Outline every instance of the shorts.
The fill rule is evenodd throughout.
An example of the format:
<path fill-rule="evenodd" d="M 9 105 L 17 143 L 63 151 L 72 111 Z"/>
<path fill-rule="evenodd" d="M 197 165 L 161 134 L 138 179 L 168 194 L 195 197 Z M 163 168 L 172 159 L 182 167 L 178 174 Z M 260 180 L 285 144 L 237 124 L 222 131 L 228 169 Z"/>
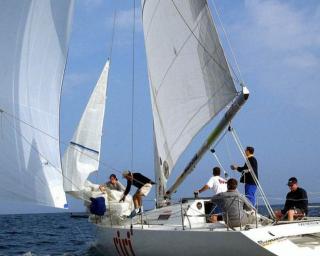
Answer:
<path fill-rule="evenodd" d="M 152 187 L 153 186 L 149 183 L 147 183 L 139 189 L 136 193 L 136 194 L 139 193 L 144 196 L 147 196 L 149 193 Z"/>
<path fill-rule="evenodd" d="M 305 212 L 302 210 L 298 208 L 294 208 L 296 209 L 292 209 L 290 210 L 294 210 L 294 214 L 305 215 Z"/>
<path fill-rule="evenodd" d="M 221 208 L 220 207 L 216 205 L 214 208 L 212 213 L 215 214 L 221 214 L 223 212 Z"/>

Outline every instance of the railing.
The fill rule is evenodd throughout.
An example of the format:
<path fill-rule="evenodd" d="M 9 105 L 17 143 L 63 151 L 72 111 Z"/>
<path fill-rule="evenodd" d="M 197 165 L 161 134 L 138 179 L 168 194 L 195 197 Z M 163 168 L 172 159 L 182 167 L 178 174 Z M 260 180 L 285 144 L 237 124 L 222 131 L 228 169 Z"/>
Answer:
<path fill-rule="evenodd" d="M 139 217 L 134 219 L 120 220 L 118 215 L 110 214 L 112 211 L 112 204 L 119 204 L 116 202 L 109 202 L 108 213 L 100 219 L 95 218 L 96 222 L 100 221 L 101 223 L 108 219 L 108 223 L 112 228 L 114 225 L 121 226 L 141 225 L 141 229 L 146 225 L 148 226 L 165 225 L 169 227 L 179 227 L 183 230 L 202 227 L 207 228 L 211 230 L 222 226 L 207 225 L 205 224 L 211 223 L 207 220 L 214 214 L 214 207 L 209 211 L 204 211 L 205 203 L 211 201 L 212 197 L 203 197 L 199 198 L 187 197 L 188 198 L 183 198 L 177 203 L 172 205 L 172 213 L 168 222 L 165 219 L 161 220 L 158 218 L 161 213 L 159 209 L 159 215 L 155 214 L 154 215 L 149 211 L 142 213 Z M 253 211 L 252 215 L 248 215 L 244 218 L 252 218 L 247 222 L 243 222 L 243 216 L 248 213 L 243 212 L 242 205 L 240 202 L 234 202 L 238 204 L 237 207 L 238 219 L 234 218 L 234 213 L 230 215 L 230 209 L 232 205 L 235 211 L 234 204 L 229 206 L 229 207 L 219 214 L 223 216 L 223 220 L 227 231 L 232 230 L 244 230 L 250 228 L 258 228 L 260 221 L 262 225 L 267 224 L 277 225 L 278 223 L 274 222 L 266 217 L 262 216 L 258 216 L 257 210 Z M 196 205 L 197 201 L 203 203 L 203 209 L 197 211 Z M 196 218 L 204 218 L 203 224 L 201 227 L 201 222 L 194 222 Z M 310 218 L 307 220 L 319 220 L 319 218 Z M 305 219 L 298 221 L 307 221 Z M 320 207 L 319 205 L 314 207 Z M 221 220 L 219 223 L 222 224 Z"/>

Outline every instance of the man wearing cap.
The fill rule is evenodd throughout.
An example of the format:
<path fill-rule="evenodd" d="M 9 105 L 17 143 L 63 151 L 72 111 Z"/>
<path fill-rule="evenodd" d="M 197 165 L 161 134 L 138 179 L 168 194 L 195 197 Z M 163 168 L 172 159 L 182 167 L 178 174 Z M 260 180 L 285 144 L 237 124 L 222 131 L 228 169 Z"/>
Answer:
<path fill-rule="evenodd" d="M 287 184 L 290 190 L 291 191 L 287 194 L 284 209 L 275 212 L 277 219 L 281 219 L 287 215 L 288 220 L 290 221 L 294 220 L 295 217 L 306 216 L 308 213 L 308 201 L 307 192 L 302 188 L 298 187 L 298 182 L 296 177 L 292 177 L 288 180 Z"/>
<path fill-rule="evenodd" d="M 245 163 L 243 167 L 239 167 L 235 164 L 231 165 L 231 169 L 234 170 L 238 170 L 236 171 L 241 172 L 241 175 L 240 182 L 245 184 L 245 195 L 252 204 L 254 207 L 256 202 L 255 194 L 257 189 L 257 185 L 254 178 L 251 173 L 247 165 L 247 163 Z M 254 148 L 250 146 L 247 146 L 245 150 L 245 154 L 257 179 L 258 179 L 258 164 L 256 159 L 254 156 Z"/>
<path fill-rule="evenodd" d="M 120 201 L 120 202 L 125 200 L 126 195 L 130 192 L 131 186 L 132 185 L 138 188 L 136 192 L 133 197 L 133 199 L 135 210 L 131 213 L 130 217 L 132 217 L 143 212 L 142 203 L 142 196 L 147 196 L 152 188 L 152 184 L 156 184 L 154 182 L 140 173 L 134 173 L 126 170 L 122 173 L 123 177 L 127 180 L 127 185 L 123 196 Z"/>

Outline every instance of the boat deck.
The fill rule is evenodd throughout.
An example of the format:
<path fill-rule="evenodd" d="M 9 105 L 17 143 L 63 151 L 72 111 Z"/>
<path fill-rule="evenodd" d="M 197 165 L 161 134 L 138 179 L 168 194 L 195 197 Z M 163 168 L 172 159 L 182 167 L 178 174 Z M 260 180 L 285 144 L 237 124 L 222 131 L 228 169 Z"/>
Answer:
<path fill-rule="evenodd" d="M 305 247 L 319 250 L 320 252 L 320 233 L 316 233 L 314 234 L 308 234 L 294 237 L 290 237 L 289 240 L 298 246 L 303 248 Z"/>

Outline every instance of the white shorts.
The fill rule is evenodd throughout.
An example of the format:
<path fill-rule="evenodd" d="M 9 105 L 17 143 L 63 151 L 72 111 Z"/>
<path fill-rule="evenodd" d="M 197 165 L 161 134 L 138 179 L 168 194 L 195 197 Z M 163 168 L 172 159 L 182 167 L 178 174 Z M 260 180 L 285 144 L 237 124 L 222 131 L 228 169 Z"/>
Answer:
<path fill-rule="evenodd" d="M 152 187 L 153 186 L 149 183 L 146 183 L 145 185 L 140 188 L 137 192 L 138 193 L 142 194 L 143 196 L 147 196 L 149 193 Z"/>

